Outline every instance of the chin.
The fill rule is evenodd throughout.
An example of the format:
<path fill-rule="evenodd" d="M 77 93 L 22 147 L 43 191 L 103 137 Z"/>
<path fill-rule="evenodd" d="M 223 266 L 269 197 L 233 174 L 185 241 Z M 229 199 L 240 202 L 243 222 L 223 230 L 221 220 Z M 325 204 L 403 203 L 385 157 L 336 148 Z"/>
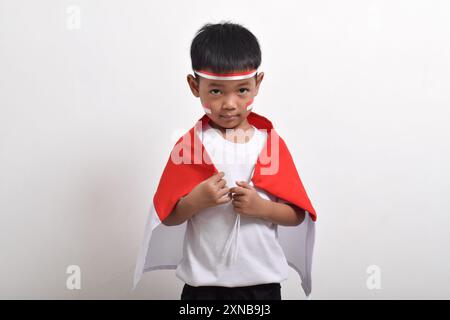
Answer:
<path fill-rule="evenodd" d="M 220 119 L 220 125 L 224 128 L 230 129 L 234 128 L 240 124 L 241 123 L 241 119 L 239 118 L 237 118 L 230 121 L 225 121 L 222 119 Z"/>

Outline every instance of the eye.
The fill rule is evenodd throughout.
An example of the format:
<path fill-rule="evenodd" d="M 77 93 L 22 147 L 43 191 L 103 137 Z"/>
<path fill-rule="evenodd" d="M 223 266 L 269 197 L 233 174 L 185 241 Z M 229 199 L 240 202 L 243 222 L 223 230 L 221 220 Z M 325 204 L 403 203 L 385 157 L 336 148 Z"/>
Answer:
<path fill-rule="evenodd" d="M 219 94 L 214 92 L 219 92 L 220 94 L 220 90 L 216 89 L 213 89 L 209 91 L 211 94 L 215 95 Z"/>
<path fill-rule="evenodd" d="M 245 93 L 251 91 L 247 88 L 240 88 L 239 91 L 240 89 L 240 93 Z"/>

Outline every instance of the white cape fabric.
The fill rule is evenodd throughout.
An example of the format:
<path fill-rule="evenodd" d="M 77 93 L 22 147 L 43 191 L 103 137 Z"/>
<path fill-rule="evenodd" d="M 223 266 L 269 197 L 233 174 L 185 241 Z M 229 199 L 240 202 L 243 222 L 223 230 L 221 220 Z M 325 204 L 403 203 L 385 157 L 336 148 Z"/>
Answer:
<path fill-rule="evenodd" d="M 187 221 L 177 226 L 166 226 L 160 222 L 154 206 L 152 205 L 150 213 L 147 217 L 143 240 L 138 255 L 135 272 L 133 290 L 134 290 L 145 272 L 164 269 L 176 269 L 183 256 L 183 244 Z M 310 298 L 312 288 L 311 273 L 313 253 L 315 237 L 315 223 L 307 212 L 304 220 L 299 226 L 278 226 L 278 235 L 280 244 L 282 247 L 289 265 L 299 274 L 302 282 L 302 287 L 307 297 Z"/>

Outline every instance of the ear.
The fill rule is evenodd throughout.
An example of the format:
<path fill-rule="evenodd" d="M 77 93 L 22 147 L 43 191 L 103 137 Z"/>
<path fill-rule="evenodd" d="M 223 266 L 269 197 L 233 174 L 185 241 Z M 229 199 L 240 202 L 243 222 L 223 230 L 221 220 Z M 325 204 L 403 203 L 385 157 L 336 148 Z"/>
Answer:
<path fill-rule="evenodd" d="M 255 90 L 256 92 L 255 97 L 258 93 L 260 84 L 264 77 L 264 72 L 260 72 L 262 73 L 258 73 L 256 81 L 256 86 Z"/>
<path fill-rule="evenodd" d="M 187 77 L 187 81 L 189 86 L 191 90 L 191 91 L 195 97 L 199 97 L 200 96 L 199 91 L 199 81 L 190 74 L 188 74 Z"/>

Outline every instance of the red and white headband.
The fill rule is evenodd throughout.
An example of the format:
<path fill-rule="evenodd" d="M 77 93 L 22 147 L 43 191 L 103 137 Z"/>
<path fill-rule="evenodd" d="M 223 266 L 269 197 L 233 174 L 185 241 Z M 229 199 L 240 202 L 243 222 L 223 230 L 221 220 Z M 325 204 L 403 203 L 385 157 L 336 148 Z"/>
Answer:
<path fill-rule="evenodd" d="M 220 74 L 202 70 L 194 70 L 194 73 L 198 75 L 207 79 L 216 80 L 241 80 L 251 78 L 256 75 L 257 71 L 257 69 L 253 69 L 253 70 L 243 72 L 231 73 L 222 73 Z M 253 106 L 253 99 L 247 103 L 246 108 L 247 110 L 251 110 Z M 207 106 L 203 106 L 205 113 L 210 114 L 211 112 L 210 108 Z"/>
<path fill-rule="evenodd" d="M 257 73 L 257 69 L 252 70 L 248 71 L 233 73 L 222 73 L 220 74 L 202 70 L 193 70 L 195 71 L 193 72 L 202 77 L 213 80 L 238 80 L 247 79 L 253 77 Z"/>

